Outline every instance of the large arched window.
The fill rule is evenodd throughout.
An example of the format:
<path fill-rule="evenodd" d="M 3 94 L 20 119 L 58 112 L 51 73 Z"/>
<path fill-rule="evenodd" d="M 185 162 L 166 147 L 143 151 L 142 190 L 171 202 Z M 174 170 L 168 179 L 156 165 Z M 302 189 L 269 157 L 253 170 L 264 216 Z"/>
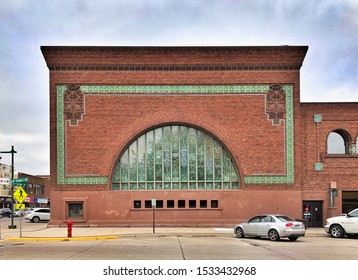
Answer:
<path fill-rule="evenodd" d="M 197 129 L 190 127 L 178 125 L 171 125 L 154 129 L 142 135 L 133 142 L 122 155 L 115 168 L 112 183 L 112 190 L 235 190 L 239 189 L 239 182 L 238 173 L 229 154 L 221 144 L 211 136 Z"/>

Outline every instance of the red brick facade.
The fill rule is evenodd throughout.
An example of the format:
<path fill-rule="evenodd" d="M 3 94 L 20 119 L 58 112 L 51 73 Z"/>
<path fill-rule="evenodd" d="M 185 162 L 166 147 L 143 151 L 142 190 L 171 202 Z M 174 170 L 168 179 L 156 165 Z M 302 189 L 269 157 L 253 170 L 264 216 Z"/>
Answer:
<path fill-rule="evenodd" d="M 342 208 L 341 194 L 343 190 L 358 191 L 358 157 L 354 153 L 338 156 L 326 155 L 327 134 L 340 128 L 350 134 L 350 146 L 355 145 L 358 132 L 358 104 L 300 104 L 299 72 L 308 47 L 281 46 L 277 47 L 41 47 L 50 72 L 50 104 L 51 220 L 50 225 L 63 225 L 70 218 L 77 224 L 86 226 L 103 225 L 150 225 L 152 221 L 152 209 L 145 208 L 145 202 L 154 198 L 164 203 L 164 207 L 156 210 L 157 225 L 231 225 L 258 213 L 266 212 L 283 213 L 299 219 L 303 217 L 303 201 L 318 201 L 322 205 L 321 222 L 329 215 L 339 213 Z M 193 190 L 116 190 L 112 188 L 115 169 L 120 158 L 132 142 L 144 133 L 167 125 L 182 125 L 195 128 L 216 139 L 230 155 L 239 175 L 239 189 Z M 338 193 L 333 206 L 330 194 L 330 182 L 336 182 Z M 80 204 L 81 214 L 72 218 L 69 210 L 70 204 Z M 314 122 L 314 114 L 322 116 L 322 122 Z M 188 202 L 197 201 L 196 207 L 189 207 Z M 167 201 L 173 201 L 173 207 L 167 207 Z M 179 200 L 187 202 L 181 209 Z M 141 207 L 134 206 L 140 200 Z"/>

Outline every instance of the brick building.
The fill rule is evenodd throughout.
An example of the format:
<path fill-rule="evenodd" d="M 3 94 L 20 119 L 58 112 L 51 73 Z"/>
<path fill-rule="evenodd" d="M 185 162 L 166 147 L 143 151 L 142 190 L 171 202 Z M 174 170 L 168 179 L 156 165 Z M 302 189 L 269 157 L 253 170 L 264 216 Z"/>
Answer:
<path fill-rule="evenodd" d="M 27 195 L 23 203 L 28 207 L 46 207 L 50 206 L 49 201 L 50 194 L 48 185 L 49 183 L 49 176 L 36 175 L 32 175 L 20 172 L 18 172 L 18 178 L 26 178 L 29 180 L 25 183 L 23 187 Z"/>
<path fill-rule="evenodd" d="M 156 224 L 160 225 L 181 226 L 231 225 L 262 212 L 284 213 L 295 218 L 308 218 L 310 226 L 322 226 L 324 219 L 358 205 L 358 167 L 357 144 L 358 130 L 358 103 L 300 103 L 300 71 L 308 46 L 234 47 L 57 47 L 45 46 L 41 48 L 50 72 L 50 150 L 51 226 L 62 226 L 69 218 L 78 225 L 91 226 L 99 225 L 116 226 L 152 225 L 152 203 L 155 203 Z M 343 154 L 331 154 L 328 149 L 329 137 L 333 133 L 343 140 L 344 150 Z"/>

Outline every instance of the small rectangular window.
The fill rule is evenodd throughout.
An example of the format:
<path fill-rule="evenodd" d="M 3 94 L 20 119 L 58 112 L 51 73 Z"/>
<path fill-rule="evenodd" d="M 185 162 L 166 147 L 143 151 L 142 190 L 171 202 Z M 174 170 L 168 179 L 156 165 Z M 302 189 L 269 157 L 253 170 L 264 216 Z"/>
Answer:
<path fill-rule="evenodd" d="M 174 208 L 174 200 L 167 200 L 167 208 Z"/>
<path fill-rule="evenodd" d="M 211 208 L 218 208 L 218 200 L 211 200 Z"/>
<path fill-rule="evenodd" d="M 196 208 L 196 200 L 189 200 L 189 208 Z"/>
<path fill-rule="evenodd" d="M 185 200 L 178 200 L 178 208 L 185 208 Z"/>
<path fill-rule="evenodd" d="M 71 218 L 83 218 L 83 202 L 70 202 L 72 203 L 68 203 L 68 217 Z"/>
<path fill-rule="evenodd" d="M 200 208 L 207 208 L 207 200 L 200 200 Z"/>
<path fill-rule="evenodd" d="M 156 208 L 163 208 L 163 200 L 156 200 Z"/>
<path fill-rule="evenodd" d="M 152 201 L 150 200 L 145 200 L 145 208 L 152 208 Z"/>
<path fill-rule="evenodd" d="M 135 200 L 134 203 L 134 208 L 141 208 L 141 201 L 139 200 Z"/>

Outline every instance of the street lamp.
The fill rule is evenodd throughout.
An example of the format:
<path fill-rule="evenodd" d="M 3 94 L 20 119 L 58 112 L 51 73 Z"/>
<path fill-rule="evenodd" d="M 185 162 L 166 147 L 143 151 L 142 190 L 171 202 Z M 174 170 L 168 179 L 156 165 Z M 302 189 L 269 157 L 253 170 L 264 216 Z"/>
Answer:
<path fill-rule="evenodd" d="M 12 165 L 11 174 L 11 225 L 8 226 L 9 229 L 16 229 L 16 225 L 14 225 L 13 213 L 14 197 L 13 199 L 14 190 L 14 186 L 13 182 L 14 176 L 14 154 L 18 152 L 14 150 L 14 146 L 13 145 L 11 151 L 0 151 L 0 153 L 11 153 L 11 167 Z M 1 156 L 0 158 L 1 160 Z"/>

